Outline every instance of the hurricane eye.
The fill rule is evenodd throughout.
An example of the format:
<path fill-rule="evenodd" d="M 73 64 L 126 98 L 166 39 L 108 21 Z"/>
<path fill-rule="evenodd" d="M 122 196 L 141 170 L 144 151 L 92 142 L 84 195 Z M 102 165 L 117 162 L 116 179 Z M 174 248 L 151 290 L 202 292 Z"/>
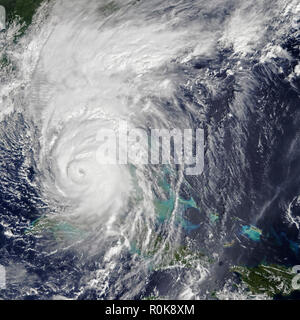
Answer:
<path fill-rule="evenodd" d="M 80 167 L 78 171 L 80 175 L 85 175 L 85 170 L 81 168 Z"/>

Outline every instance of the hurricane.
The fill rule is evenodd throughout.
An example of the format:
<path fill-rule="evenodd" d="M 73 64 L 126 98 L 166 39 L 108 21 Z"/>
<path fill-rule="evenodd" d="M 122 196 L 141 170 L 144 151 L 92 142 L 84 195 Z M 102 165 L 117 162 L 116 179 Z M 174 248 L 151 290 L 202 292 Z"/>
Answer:
<path fill-rule="evenodd" d="M 114 0 L 50 0 L 41 2 L 27 26 L 20 17 L 13 18 L 0 33 L 0 98 L 1 104 L 0 123 L 0 264 L 6 267 L 7 288 L 0 291 L 1 298 L 12 299 L 186 299 L 270 298 L 291 293 L 292 289 L 285 281 L 292 273 L 291 268 L 299 262 L 300 237 L 299 233 L 300 157 L 299 114 L 299 22 L 300 6 L 297 0 L 212 0 Z M 131 157 L 120 160 L 127 151 L 142 156 L 149 152 L 148 140 L 141 143 L 136 139 L 108 141 L 99 137 L 99 132 L 119 136 L 122 123 L 138 135 L 156 130 L 203 130 L 203 172 L 189 175 L 185 166 L 171 159 L 165 163 L 142 163 Z M 280 291 L 269 286 L 262 291 L 245 276 L 254 270 L 259 271 L 265 284 L 264 269 L 277 275 L 279 269 L 285 284 Z M 119 161 L 112 163 L 100 161 L 107 148 L 114 150 Z"/>

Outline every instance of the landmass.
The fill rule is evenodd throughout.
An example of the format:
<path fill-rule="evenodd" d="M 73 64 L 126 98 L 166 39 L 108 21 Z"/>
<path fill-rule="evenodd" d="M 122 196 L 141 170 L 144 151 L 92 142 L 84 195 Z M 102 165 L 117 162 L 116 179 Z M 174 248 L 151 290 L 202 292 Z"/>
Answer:
<path fill-rule="evenodd" d="M 237 273 L 240 277 L 242 281 L 249 289 L 253 294 L 265 294 L 273 298 L 277 295 L 286 296 L 290 295 L 294 290 L 292 286 L 292 280 L 295 276 L 295 273 L 293 273 L 292 269 L 284 266 L 272 264 L 271 265 L 261 264 L 255 267 L 237 266 L 232 267 L 230 271 Z"/>

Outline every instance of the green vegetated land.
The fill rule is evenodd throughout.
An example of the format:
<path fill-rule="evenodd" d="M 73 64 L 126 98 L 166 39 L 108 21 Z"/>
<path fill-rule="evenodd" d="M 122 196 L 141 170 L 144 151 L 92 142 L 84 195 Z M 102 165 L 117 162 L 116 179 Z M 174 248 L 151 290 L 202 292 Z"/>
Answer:
<path fill-rule="evenodd" d="M 7 21 L 10 22 L 18 16 L 19 16 L 24 23 L 28 26 L 32 21 L 32 18 L 37 9 L 44 0 L 0 0 L 0 5 L 4 6 L 6 10 L 7 16 Z"/>
<path fill-rule="evenodd" d="M 291 294 L 293 290 L 292 285 L 292 280 L 295 275 L 291 269 L 283 266 L 275 265 L 266 265 L 262 264 L 256 267 L 248 267 L 236 266 L 231 268 L 231 271 L 238 273 L 240 275 L 241 279 L 248 287 L 250 291 L 254 294 L 265 294 L 271 297 L 278 295 L 286 296 Z"/>

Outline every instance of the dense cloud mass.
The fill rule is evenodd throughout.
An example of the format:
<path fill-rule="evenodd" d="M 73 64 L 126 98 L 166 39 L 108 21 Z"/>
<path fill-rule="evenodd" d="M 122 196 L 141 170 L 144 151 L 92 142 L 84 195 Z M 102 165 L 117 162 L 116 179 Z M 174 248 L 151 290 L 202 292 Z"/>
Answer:
<path fill-rule="evenodd" d="M 7 267 L 8 287 L 1 295 L 5 298 L 22 298 L 26 297 L 54 299 L 58 297 L 90 299 L 140 299 L 151 296 L 175 299 L 211 299 L 214 292 L 220 298 L 250 298 L 244 285 L 230 269 L 234 266 L 266 263 L 289 266 L 297 264 L 300 245 L 298 232 L 300 195 L 299 138 L 299 20 L 300 6 L 297 0 L 253 0 L 249 1 L 217 0 L 154 0 L 148 1 L 57 0 L 42 3 L 25 33 L 15 39 L 22 26 L 15 19 L 0 35 L 1 64 L 0 77 L 1 124 L 0 129 L 0 207 L 0 264 Z M 172 162 L 168 165 L 142 165 L 131 163 L 100 166 L 96 154 L 103 146 L 98 130 L 111 130 L 117 133 L 121 121 L 128 123 L 129 129 L 137 128 L 148 132 L 152 129 L 204 129 L 204 173 L 195 176 L 187 175 L 183 167 Z"/>

